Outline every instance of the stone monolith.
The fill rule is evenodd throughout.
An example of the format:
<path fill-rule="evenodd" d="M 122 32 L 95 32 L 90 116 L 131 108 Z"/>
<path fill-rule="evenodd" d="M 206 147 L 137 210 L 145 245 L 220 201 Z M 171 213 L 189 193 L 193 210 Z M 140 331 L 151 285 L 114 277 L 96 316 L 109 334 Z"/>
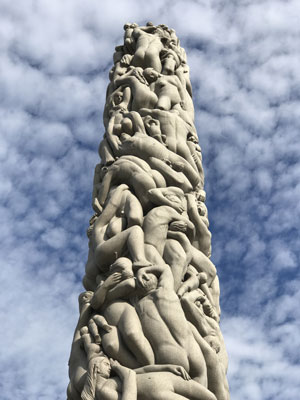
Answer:
<path fill-rule="evenodd" d="M 192 91 L 185 51 L 181 47 L 174 30 L 164 25 L 156 26 L 149 22 L 145 27 L 130 22 L 124 25 L 124 44 L 116 47 L 113 57 L 114 64 L 110 72 L 103 117 L 105 132 L 99 147 L 100 162 L 95 167 L 92 201 L 93 214 L 88 227 L 89 251 L 83 279 L 84 292 L 79 295 L 79 318 L 74 334 L 69 363 L 69 385 L 67 391 L 68 400 L 181 400 L 185 399 L 204 400 L 229 400 L 229 394 L 226 376 L 227 366 L 227 355 L 220 327 L 219 284 L 216 268 L 211 259 L 211 236 L 205 203 L 204 176 L 201 151 L 194 122 Z"/>

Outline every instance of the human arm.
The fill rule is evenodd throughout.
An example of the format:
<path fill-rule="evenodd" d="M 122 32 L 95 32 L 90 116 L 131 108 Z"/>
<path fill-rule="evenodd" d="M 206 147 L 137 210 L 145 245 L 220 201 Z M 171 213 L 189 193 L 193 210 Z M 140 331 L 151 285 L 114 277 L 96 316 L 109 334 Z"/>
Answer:
<path fill-rule="evenodd" d="M 158 287 L 163 287 L 166 289 L 174 289 L 174 280 L 172 272 L 169 266 L 170 265 L 164 264 L 166 265 L 155 265 L 139 269 L 137 273 L 137 280 L 140 285 L 143 286 L 143 280 L 147 281 L 148 279 L 148 274 L 153 274 L 157 276 L 158 280 Z"/>
<path fill-rule="evenodd" d="M 120 273 L 116 272 L 108 277 L 104 282 L 104 283 L 99 286 L 96 290 L 91 300 L 91 304 L 92 308 L 96 310 L 100 308 L 103 304 L 106 299 L 107 294 L 109 290 L 115 286 L 120 282 L 122 278 Z"/>
<path fill-rule="evenodd" d="M 158 365 L 148 365 L 134 370 L 136 374 L 141 374 L 153 372 L 170 372 L 181 377 L 186 380 L 190 380 L 191 378 L 187 372 L 182 366 L 170 364 L 162 364 Z"/>
<path fill-rule="evenodd" d="M 110 359 L 110 361 L 112 369 L 120 379 L 122 382 L 122 387 L 121 400 L 136 400 L 137 398 L 137 388 L 136 375 L 135 371 L 120 365 L 116 360 Z"/>
<path fill-rule="evenodd" d="M 199 297 L 197 290 L 187 293 L 182 296 L 181 301 L 182 308 L 188 321 L 189 321 L 195 326 L 202 336 L 206 336 L 210 334 L 212 330 L 208 323 L 207 323 L 205 314 L 201 305 L 197 306 L 195 303 Z"/>
<path fill-rule="evenodd" d="M 106 134 L 107 139 L 113 151 L 114 155 L 118 152 L 120 143 L 121 143 L 120 140 L 117 135 L 113 134 L 115 119 L 115 115 L 113 115 L 110 119 L 107 127 Z"/>
<path fill-rule="evenodd" d="M 179 188 L 175 187 L 170 188 L 170 187 L 166 188 L 159 188 L 149 189 L 148 192 L 149 197 L 152 203 L 156 205 L 166 205 L 173 208 L 180 214 L 182 214 L 184 210 L 184 206 L 182 204 L 176 203 L 170 200 L 165 196 L 170 193 L 173 194 L 180 196 L 180 197 L 184 195 L 183 191 Z"/>
<path fill-rule="evenodd" d="M 132 112 L 124 113 L 124 118 L 128 118 L 132 121 L 134 132 L 134 133 L 139 132 L 144 134 L 145 136 L 146 134 L 146 133 L 143 121 L 140 114 L 139 113 L 135 111 L 130 111 Z"/>
<path fill-rule="evenodd" d="M 125 298 L 134 291 L 136 287 L 134 278 L 130 278 L 123 280 L 107 292 L 106 297 L 106 301 L 111 301 L 122 298 L 122 299 Z"/>
<path fill-rule="evenodd" d="M 197 234 L 197 239 L 198 245 L 196 245 L 200 251 L 202 251 L 209 258 L 211 254 L 211 234 L 206 223 L 204 218 L 199 215 L 198 209 L 195 197 L 193 194 L 186 194 L 187 204 L 187 211 L 190 218 L 194 223 Z"/>

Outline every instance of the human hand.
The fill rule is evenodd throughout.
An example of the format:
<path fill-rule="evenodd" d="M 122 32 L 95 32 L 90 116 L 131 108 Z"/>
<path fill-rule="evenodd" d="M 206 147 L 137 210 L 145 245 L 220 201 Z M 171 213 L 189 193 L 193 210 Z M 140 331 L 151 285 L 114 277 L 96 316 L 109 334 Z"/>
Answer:
<path fill-rule="evenodd" d="M 113 370 L 115 370 L 119 368 L 120 366 L 121 368 L 121 365 L 118 361 L 111 358 L 109 359 L 110 361 L 110 363 Z"/>
<path fill-rule="evenodd" d="M 191 380 L 191 378 L 185 369 L 181 366 L 174 365 L 170 365 L 169 368 L 169 372 L 171 372 L 176 375 L 180 376 L 185 380 Z"/>
<path fill-rule="evenodd" d="M 140 286 L 144 287 L 144 281 L 148 281 L 149 280 L 148 275 L 147 273 L 143 271 L 144 268 L 137 270 L 137 281 Z"/>
<path fill-rule="evenodd" d="M 122 276 L 121 273 L 117 272 L 115 272 L 106 279 L 103 285 L 106 289 L 109 289 L 115 286 L 122 280 Z"/>
<path fill-rule="evenodd" d="M 129 66 L 133 56 L 129 54 L 125 54 L 121 59 L 120 61 L 121 63 Z"/>

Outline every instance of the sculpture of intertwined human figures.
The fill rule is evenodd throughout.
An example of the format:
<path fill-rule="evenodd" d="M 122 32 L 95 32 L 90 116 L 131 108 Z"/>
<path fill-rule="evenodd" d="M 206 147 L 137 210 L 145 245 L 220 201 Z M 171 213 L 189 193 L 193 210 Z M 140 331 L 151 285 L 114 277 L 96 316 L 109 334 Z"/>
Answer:
<path fill-rule="evenodd" d="M 191 85 L 185 51 L 181 47 L 174 30 L 162 24 L 156 26 L 149 22 L 144 27 L 128 22 L 124 27 L 124 44 L 116 47 L 113 57 L 114 65 L 110 71 L 103 119 L 105 132 L 99 147 L 100 162 L 95 167 L 92 201 L 93 215 L 88 229 L 89 251 L 83 279 L 84 292 L 79 295 L 79 319 L 74 334 L 69 363 L 70 382 L 67 391 L 68 400 L 181 400 L 185 399 L 206 400 L 229 400 L 229 394 L 226 376 L 228 359 L 220 327 L 219 284 L 216 268 L 211 260 L 211 236 L 205 198 L 202 155 L 194 122 L 194 110 Z"/>

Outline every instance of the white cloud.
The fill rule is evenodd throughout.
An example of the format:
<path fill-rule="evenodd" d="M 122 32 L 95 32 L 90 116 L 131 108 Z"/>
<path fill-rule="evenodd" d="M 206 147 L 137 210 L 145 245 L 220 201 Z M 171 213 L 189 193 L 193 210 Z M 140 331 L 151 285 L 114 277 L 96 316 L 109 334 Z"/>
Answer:
<path fill-rule="evenodd" d="M 230 358 L 229 378 L 232 399 L 267 400 L 294 400 L 298 399 L 299 353 L 299 281 L 298 274 L 300 240 L 297 234 L 300 222 L 299 101 L 298 15 L 300 10 L 298 1 L 187 1 L 160 2 L 128 0 L 118 2 L 117 8 L 111 1 L 33 1 L 21 3 L 2 0 L 0 22 L 0 100 L 0 159 L 1 167 L 0 194 L 2 299 L 0 312 L 2 341 L 5 345 L 0 368 L 3 399 L 64 399 L 67 382 L 67 360 L 77 316 L 77 297 L 82 289 L 80 281 L 89 249 L 85 232 L 92 212 L 90 207 L 94 164 L 98 162 L 97 146 L 103 134 L 102 113 L 114 46 L 121 43 L 125 21 L 165 23 L 174 28 L 186 49 L 193 83 L 197 128 L 203 152 L 209 213 L 213 235 L 213 259 L 218 266 L 222 289 L 223 327 Z"/>

